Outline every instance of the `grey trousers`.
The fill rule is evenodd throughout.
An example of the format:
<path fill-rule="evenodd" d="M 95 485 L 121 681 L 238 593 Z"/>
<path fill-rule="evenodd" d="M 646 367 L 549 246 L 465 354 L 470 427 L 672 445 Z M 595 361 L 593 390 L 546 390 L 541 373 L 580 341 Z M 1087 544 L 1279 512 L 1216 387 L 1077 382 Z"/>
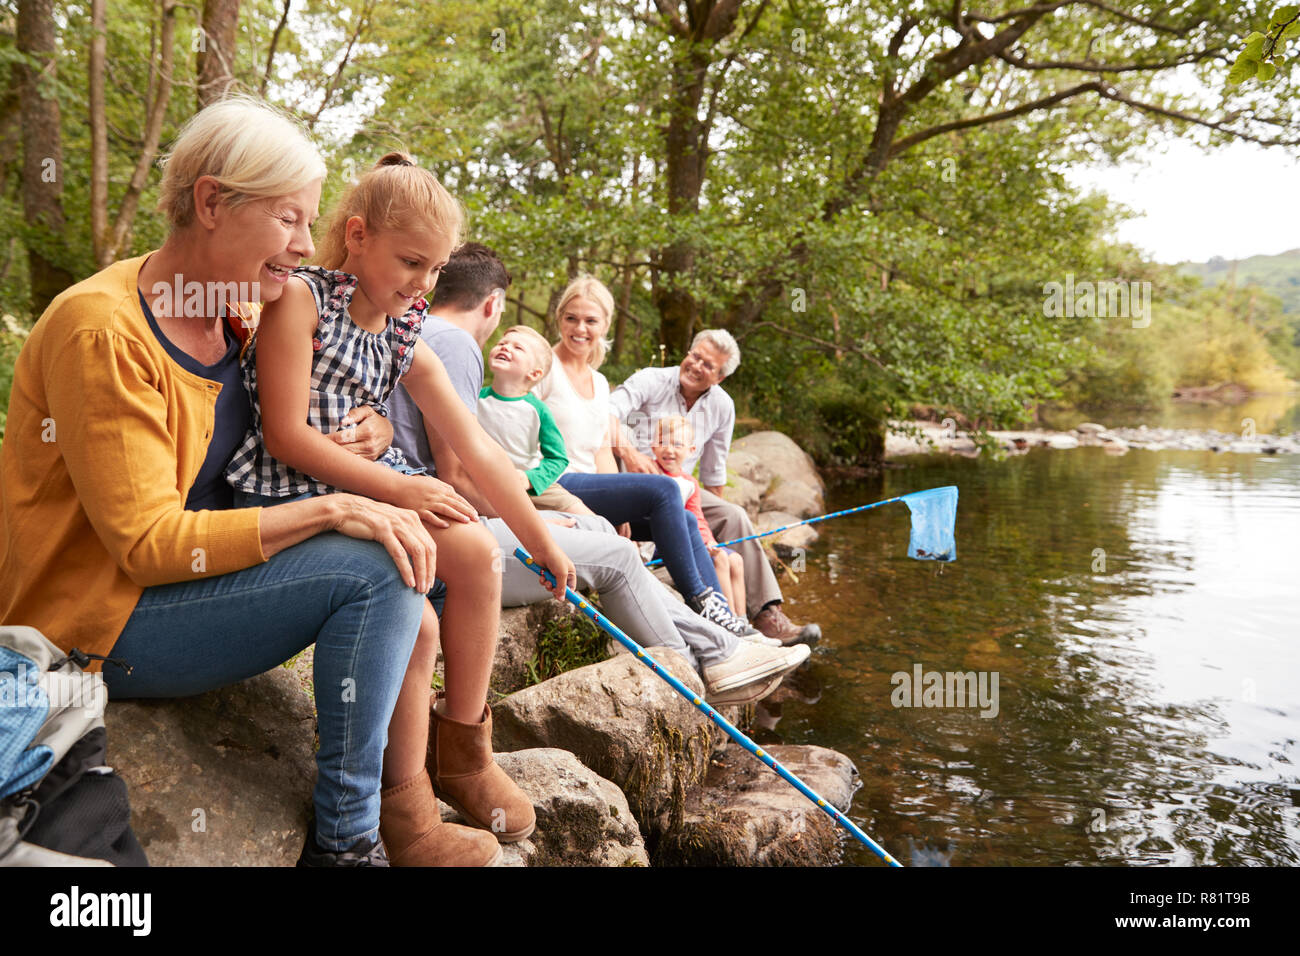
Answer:
<path fill-rule="evenodd" d="M 645 568 L 634 543 L 616 534 L 609 522 L 598 516 L 571 515 L 579 522 L 573 529 L 547 523 L 548 530 L 575 565 L 579 588 L 597 590 L 605 616 L 635 641 L 645 647 L 666 646 L 687 659 L 697 669 L 730 658 L 739 647 L 739 639 L 691 611 Z M 552 599 L 535 574 L 513 555 L 520 543 L 501 518 L 480 519 L 496 539 L 502 551 L 502 605 L 509 608 Z"/>
<path fill-rule="evenodd" d="M 769 603 L 784 601 L 775 575 L 759 541 L 751 540 L 730 548 L 740 554 L 744 563 L 744 574 L 748 617 L 753 618 Z M 703 514 L 716 540 L 720 543 L 757 533 L 746 511 L 739 506 L 728 502 L 706 489 L 701 488 L 701 503 Z"/>

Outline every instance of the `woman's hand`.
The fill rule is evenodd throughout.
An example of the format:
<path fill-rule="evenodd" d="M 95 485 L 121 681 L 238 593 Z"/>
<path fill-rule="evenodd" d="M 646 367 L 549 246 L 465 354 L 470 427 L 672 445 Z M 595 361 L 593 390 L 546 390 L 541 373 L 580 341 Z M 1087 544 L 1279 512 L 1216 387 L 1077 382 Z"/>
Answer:
<path fill-rule="evenodd" d="M 428 475 L 411 475 L 405 477 L 399 504 L 418 513 L 422 519 L 439 528 L 449 528 L 448 519 L 462 523 L 469 523 L 477 520 L 478 514 L 472 505 L 448 484 Z"/>
<path fill-rule="evenodd" d="M 327 498 L 339 508 L 331 529 L 354 538 L 377 541 L 383 545 L 393 559 L 405 583 L 425 594 L 432 588 L 436 574 L 436 545 L 417 512 L 352 494 L 336 493 Z"/>
<path fill-rule="evenodd" d="M 625 522 L 618 525 L 616 528 L 617 533 L 621 536 L 631 540 L 632 534 L 630 522 Z"/>
<path fill-rule="evenodd" d="M 394 433 L 392 424 L 371 406 L 363 405 L 351 410 L 343 419 L 343 427 L 328 436 L 332 440 L 348 451 L 368 460 L 377 460 L 391 445 Z"/>

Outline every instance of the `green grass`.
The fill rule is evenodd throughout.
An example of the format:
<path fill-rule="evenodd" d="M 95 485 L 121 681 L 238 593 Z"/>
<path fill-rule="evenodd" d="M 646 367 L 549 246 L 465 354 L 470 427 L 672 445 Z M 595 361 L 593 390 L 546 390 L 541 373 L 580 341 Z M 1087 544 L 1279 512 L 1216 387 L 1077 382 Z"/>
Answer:
<path fill-rule="evenodd" d="M 574 614 L 548 620 L 541 628 L 538 635 L 537 651 L 527 665 L 527 686 L 532 686 L 566 671 L 608 659 L 608 637 L 584 615 Z"/>

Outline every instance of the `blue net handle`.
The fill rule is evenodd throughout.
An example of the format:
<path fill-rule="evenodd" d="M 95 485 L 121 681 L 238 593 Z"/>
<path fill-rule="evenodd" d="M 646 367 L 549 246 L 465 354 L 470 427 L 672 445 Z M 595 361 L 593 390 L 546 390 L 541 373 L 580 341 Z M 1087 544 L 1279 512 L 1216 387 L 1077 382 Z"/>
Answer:
<path fill-rule="evenodd" d="M 902 500 L 908 505 L 911 515 L 911 532 L 909 541 L 908 556 L 914 559 L 950 562 L 956 559 L 955 527 L 958 493 L 957 486 L 945 486 L 902 496 Z"/>

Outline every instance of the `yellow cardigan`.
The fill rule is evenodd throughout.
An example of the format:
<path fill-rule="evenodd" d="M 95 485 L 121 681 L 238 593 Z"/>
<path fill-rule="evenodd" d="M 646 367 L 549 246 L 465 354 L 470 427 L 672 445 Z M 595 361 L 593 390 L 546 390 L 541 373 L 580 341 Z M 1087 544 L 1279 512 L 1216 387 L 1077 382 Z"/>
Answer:
<path fill-rule="evenodd" d="M 144 256 L 117 263 L 60 293 L 36 323 L 16 362 L 5 438 L 0 449 L 0 624 L 36 626 L 58 647 L 106 655 L 116 641 L 145 587 L 224 574 L 265 562 L 259 531 L 260 508 L 187 512 L 183 505 L 202 465 L 214 425 L 214 410 L 221 385 L 186 371 L 165 352 L 143 315 L 136 290 Z"/>

